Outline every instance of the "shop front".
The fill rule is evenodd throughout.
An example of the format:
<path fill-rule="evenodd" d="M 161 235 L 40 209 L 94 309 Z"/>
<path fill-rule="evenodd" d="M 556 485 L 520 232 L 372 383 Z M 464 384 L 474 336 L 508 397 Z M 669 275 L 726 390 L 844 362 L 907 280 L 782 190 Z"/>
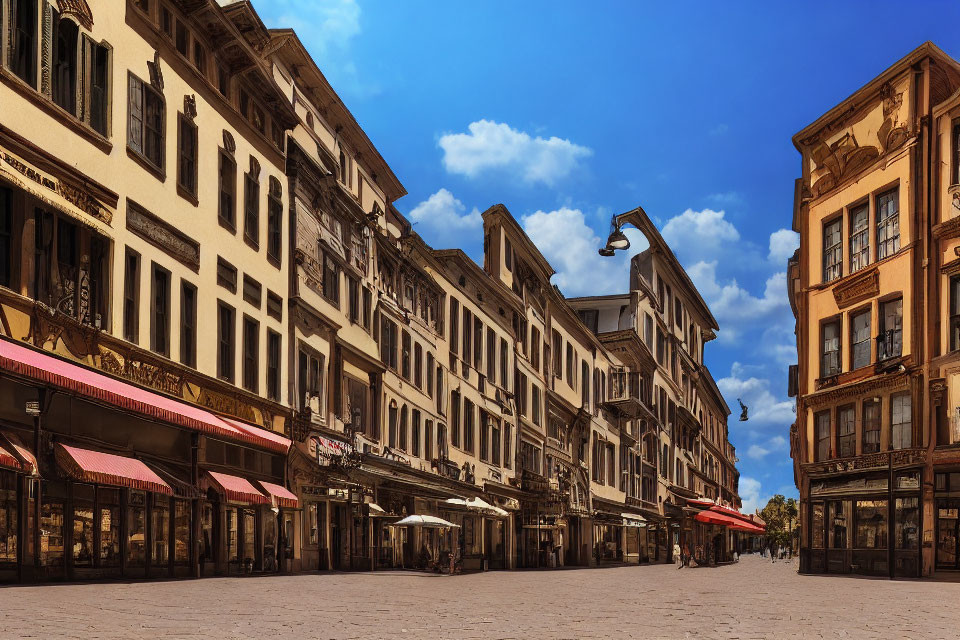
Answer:
<path fill-rule="evenodd" d="M 898 577 L 918 577 L 921 568 L 919 531 L 922 518 L 920 487 L 921 468 L 867 472 L 811 479 L 808 509 L 809 534 L 807 551 L 801 555 L 804 570 L 814 573 L 846 573 Z"/>
<path fill-rule="evenodd" d="M 594 555 L 597 563 L 615 563 L 624 561 L 624 531 L 623 520 L 619 513 L 614 513 L 603 511 L 595 511 L 593 515 L 594 531 Z"/>

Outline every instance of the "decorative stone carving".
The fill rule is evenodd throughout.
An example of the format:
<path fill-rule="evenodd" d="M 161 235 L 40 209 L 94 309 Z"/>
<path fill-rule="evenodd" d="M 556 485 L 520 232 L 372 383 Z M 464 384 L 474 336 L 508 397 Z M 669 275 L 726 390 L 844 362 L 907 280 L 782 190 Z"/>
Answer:
<path fill-rule="evenodd" d="M 148 62 L 148 66 L 150 78 L 151 86 L 162 94 L 164 85 L 160 63 L 160 56 L 158 51 L 155 51 L 153 62 Z"/>
<path fill-rule="evenodd" d="M 94 22 L 91 9 L 85 0 L 57 0 L 59 14 L 63 17 L 71 16 L 87 30 L 92 30 Z"/>
<path fill-rule="evenodd" d="M 223 130 L 223 146 L 226 151 L 232 155 L 236 150 L 236 144 L 234 138 L 230 132 L 226 130 Z"/>
<path fill-rule="evenodd" d="M 199 270 L 200 260 L 200 244 L 187 236 L 179 230 L 133 201 L 127 199 L 127 228 L 148 242 L 159 248 L 182 263 L 195 270 Z"/>
<path fill-rule="evenodd" d="M 832 290 L 838 307 L 842 309 L 863 300 L 879 294 L 879 270 L 875 267 L 838 285 Z"/>
<path fill-rule="evenodd" d="M 197 115 L 196 98 L 194 94 L 189 94 L 184 96 L 184 115 L 192 122 Z"/>

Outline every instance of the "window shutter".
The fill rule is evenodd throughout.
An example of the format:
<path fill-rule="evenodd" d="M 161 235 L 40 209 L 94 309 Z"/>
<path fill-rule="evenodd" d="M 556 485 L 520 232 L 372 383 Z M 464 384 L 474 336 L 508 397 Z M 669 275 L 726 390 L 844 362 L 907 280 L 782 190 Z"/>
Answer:
<path fill-rule="evenodd" d="M 143 153 L 143 93 L 142 80 L 130 74 L 129 78 L 128 95 L 128 146 L 139 153 Z"/>

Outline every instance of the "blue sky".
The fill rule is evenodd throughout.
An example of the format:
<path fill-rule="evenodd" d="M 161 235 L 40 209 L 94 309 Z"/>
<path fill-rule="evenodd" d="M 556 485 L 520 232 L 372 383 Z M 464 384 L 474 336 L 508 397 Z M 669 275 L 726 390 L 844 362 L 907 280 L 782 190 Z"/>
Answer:
<path fill-rule="evenodd" d="M 654 219 L 709 304 L 721 327 L 718 339 L 706 345 L 706 361 L 732 409 L 740 396 L 751 409 L 749 422 L 730 421 L 730 438 L 737 448 L 745 510 L 763 505 L 774 492 L 796 497 L 787 441 L 794 405 L 786 396 L 786 366 L 796 361 L 792 318 L 786 298 L 784 263 L 798 243 L 790 228 L 794 178 L 800 174 L 800 160 L 790 137 L 925 40 L 932 40 L 949 54 L 960 55 L 955 33 L 960 8 L 947 1 L 909 9 L 901 2 L 841 3 L 719 2 L 494 2 L 310 0 L 253 0 L 267 27 L 294 27 L 330 81 L 410 193 L 396 205 L 416 223 L 416 230 L 436 248 L 458 246 L 479 258 L 482 243 L 479 212 L 500 201 L 515 215 L 557 270 L 554 282 L 569 296 L 622 291 L 627 285 L 626 258 L 602 260 L 596 254 L 612 215 L 641 205 Z"/>

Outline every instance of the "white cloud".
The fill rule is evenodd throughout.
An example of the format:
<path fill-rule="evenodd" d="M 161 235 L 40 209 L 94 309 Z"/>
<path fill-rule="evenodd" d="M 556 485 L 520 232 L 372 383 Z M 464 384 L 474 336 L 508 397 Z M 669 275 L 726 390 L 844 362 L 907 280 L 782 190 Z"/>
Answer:
<path fill-rule="evenodd" d="M 677 255 L 689 255 L 690 250 L 695 250 L 701 255 L 708 252 L 712 255 L 724 249 L 724 243 L 734 243 L 739 241 L 740 235 L 734 225 L 725 219 L 725 212 L 706 209 L 699 211 L 688 209 L 682 213 L 668 220 L 661 230 L 661 234 Z"/>
<path fill-rule="evenodd" d="M 786 431 L 793 422 L 795 418 L 793 402 L 788 400 L 778 400 L 770 391 L 771 382 L 767 379 L 753 376 L 747 377 L 739 362 L 734 362 L 729 376 L 717 380 L 718 386 L 731 406 L 738 406 L 736 402 L 738 398 L 749 408 L 749 421 L 755 424 L 778 427 Z"/>
<path fill-rule="evenodd" d="M 497 171 L 518 176 L 522 181 L 530 184 L 541 183 L 550 186 L 558 180 L 569 176 L 578 166 L 580 161 L 593 153 L 591 149 L 557 137 L 533 137 L 504 123 L 482 119 L 468 125 L 468 133 L 447 133 L 440 137 L 439 144 L 444 153 L 443 160 L 445 170 L 472 178 L 489 171 Z"/>
<path fill-rule="evenodd" d="M 452 236 L 464 231 L 478 231 L 482 225 L 482 218 L 481 213 L 476 207 L 468 212 L 466 206 L 449 191 L 445 187 L 441 189 L 419 204 L 410 211 L 408 217 L 415 226 L 416 231 L 422 235 L 425 230 L 429 230 L 431 240 L 458 240 Z"/>
<path fill-rule="evenodd" d="M 742 502 L 741 512 L 746 513 L 753 513 L 758 509 L 762 509 L 772 496 L 768 494 L 763 496 L 761 495 L 762 487 L 760 480 L 747 476 L 741 476 L 739 483 L 739 492 Z"/>
<path fill-rule="evenodd" d="M 605 242 L 587 225 L 585 215 L 580 209 L 564 207 L 550 212 L 537 211 L 522 218 L 521 223 L 525 231 L 557 272 L 552 281 L 568 297 L 628 292 L 629 285 L 629 258 L 649 246 L 645 238 L 640 231 L 630 228 L 623 229 L 632 244 L 630 250 L 606 258 L 598 255 L 597 251 Z"/>
<path fill-rule="evenodd" d="M 743 198 L 739 192 L 735 191 L 728 191 L 726 192 L 720 192 L 709 194 L 706 199 L 719 204 L 728 206 L 742 204 L 743 202 Z"/>
<path fill-rule="evenodd" d="M 799 246 L 799 234 L 789 229 L 781 229 L 771 234 L 769 240 L 769 249 L 768 258 L 770 262 L 779 265 L 784 265 Z"/>
<path fill-rule="evenodd" d="M 263 8 L 275 17 L 275 22 L 295 29 L 301 40 L 322 57 L 333 48 L 344 48 L 350 40 L 361 33 L 360 21 L 361 9 L 355 0 L 327 0 L 320 2 L 297 0 L 272 0 L 269 7 Z M 323 64 L 322 58 L 318 63 Z"/>
<path fill-rule="evenodd" d="M 782 436 L 774 436 L 766 442 L 762 444 L 753 443 L 748 449 L 746 455 L 756 460 L 761 460 L 774 451 L 781 451 L 786 450 L 787 444 L 786 438 Z"/>

